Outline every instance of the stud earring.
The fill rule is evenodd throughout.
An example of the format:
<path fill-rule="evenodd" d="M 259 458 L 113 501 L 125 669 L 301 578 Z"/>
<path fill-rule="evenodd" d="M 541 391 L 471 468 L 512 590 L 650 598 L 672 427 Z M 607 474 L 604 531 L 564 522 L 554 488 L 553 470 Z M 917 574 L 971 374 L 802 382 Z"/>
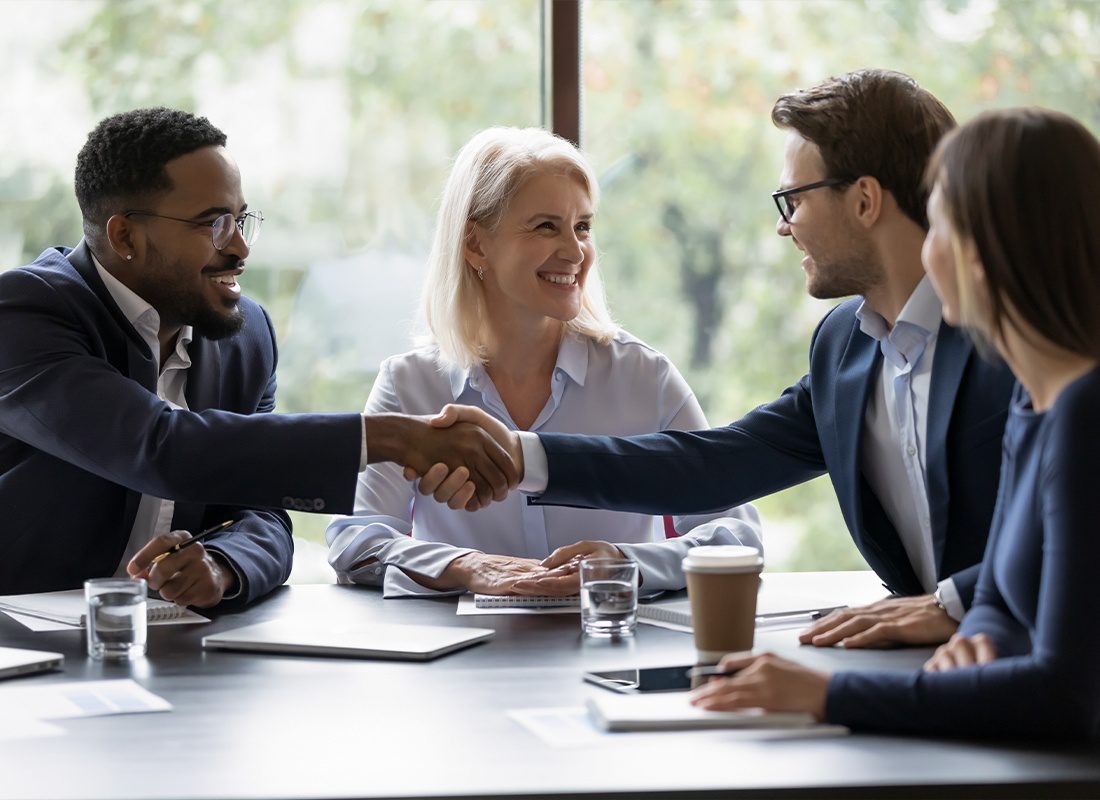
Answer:
<path fill-rule="evenodd" d="M 126 261 L 132 261 L 133 259 L 133 255 L 131 254 L 126 255 Z"/>
<path fill-rule="evenodd" d="M 485 267 L 482 266 L 478 267 L 477 273 L 479 280 L 484 280 L 484 268 Z"/>

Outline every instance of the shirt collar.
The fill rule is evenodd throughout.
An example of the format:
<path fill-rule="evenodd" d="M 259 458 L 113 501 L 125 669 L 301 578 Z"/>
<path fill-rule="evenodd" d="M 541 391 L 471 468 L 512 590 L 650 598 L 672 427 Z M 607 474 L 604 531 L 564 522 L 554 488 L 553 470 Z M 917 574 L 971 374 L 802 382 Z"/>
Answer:
<path fill-rule="evenodd" d="M 884 355 L 899 367 L 909 363 L 915 364 L 931 340 L 936 337 L 942 318 L 942 306 L 927 275 L 916 286 L 900 313 L 892 329 L 887 324 L 884 318 L 864 301 L 856 311 L 861 331 L 878 342 Z"/>
<path fill-rule="evenodd" d="M 160 318 L 158 312 L 147 302 L 105 269 L 93 253 L 91 255 L 93 263 L 105 287 L 124 316 L 141 336 L 159 361 L 160 348 L 159 341 Z M 193 339 L 193 326 L 185 325 L 180 328 L 176 342 L 175 352 L 187 361 L 186 347 Z"/>
<path fill-rule="evenodd" d="M 566 331 L 560 344 L 554 371 L 555 375 L 562 372 L 577 384 L 583 386 L 586 378 L 589 354 L 586 338 L 578 334 Z M 468 386 L 480 392 L 484 383 L 488 378 L 483 365 L 476 364 L 468 370 L 455 367 L 451 367 L 449 379 L 452 397 L 456 402 Z"/>

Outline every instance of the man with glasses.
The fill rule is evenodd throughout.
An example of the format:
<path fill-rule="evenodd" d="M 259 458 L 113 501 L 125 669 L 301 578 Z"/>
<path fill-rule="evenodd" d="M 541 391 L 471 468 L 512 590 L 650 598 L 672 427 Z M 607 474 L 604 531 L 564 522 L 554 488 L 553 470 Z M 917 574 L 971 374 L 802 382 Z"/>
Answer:
<path fill-rule="evenodd" d="M 482 503 L 503 495 L 518 476 L 509 456 L 483 430 L 469 425 L 460 436 L 441 438 L 423 421 L 398 415 L 322 414 L 274 416 L 276 348 L 271 320 L 261 307 L 244 296 L 239 282 L 264 217 L 245 204 L 238 167 L 225 149 L 226 136 L 204 118 L 162 108 L 128 112 L 105 119 L 91 133 L 77 160 L 75 188 L 83 218 L 84 238 L 75 248 L 50 248 L 30 265 L 0 273 L 0 595 L 75 588 L 86 578 L 128 574 L 145 578 L 164 598 L 185 605 L 212 606 L 225 600 L 252 601 L 286 580 L 292 563 L 291 523 L 284 510 L 351 512 L 358 473 L 369 462 L 390 460 L 427 466 L 441 459 L 468 471 Z M 192 533 L 228 520 L 232 523 L 200 543 L 153 561 Z"/>
<path fill-rule="evenodd" d="M 858 295 L 836 307 L 821 321 L 811 340 L 809 372 L 776 400 L 717 430 L 620 438 L 494 433 L 526 463 L 521 489 L 537 494 L 529 502 L 651 513 L 693 513 L 743 503 L 828 473 L 855 544 L 893 596 L 871 606 L 832 613 L 802 634 L 802 642 L 828 647 L 838 642 L 850 647 L 946 641 L 971 601 L 989 527 L 999 474 L 1001 436 L 1013 381 L 1006 367 L 981 360 L 966 335 L 943 324 L 939 302 L 922 270 L 921 250 L 927 226 L 923 172 L 936 143 L 955 123 L 945 106 L 906 75 L 863 69 L 781 97 L 773 107 L 772 122 L 788 133 L 780 189 L 772 194 L 779 211 L 777 230 L 800 250 L 808 293 L 820 299 Z M 445 470 L 435 467 L 421 482 L 421 491 L 434 491 Z M 473 411 L 464 410 L 446 419 L 477 420 Z M 557 578 L 528 586 L 552 592 Z"/>

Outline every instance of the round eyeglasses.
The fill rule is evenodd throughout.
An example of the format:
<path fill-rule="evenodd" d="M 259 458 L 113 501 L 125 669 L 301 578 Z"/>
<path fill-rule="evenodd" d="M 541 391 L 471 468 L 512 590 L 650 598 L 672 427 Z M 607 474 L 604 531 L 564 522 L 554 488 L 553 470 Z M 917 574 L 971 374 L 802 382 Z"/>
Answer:
<path fill-rule="evenodd" d="M 223 214 L 212 221 L 198 221 L 159 214 L 153 212 L 138 210 L 125 211 L 123 217 L 145 216 L 181 222 L 195 226 L 209 226 L 211 230 L 211 237 L 214 248 L 220 251 L 230 244 L 234 234 L 234 229 L 240 233 L 245 244 L 250 247 L 258 240 L 260 228 L 264 218 L 260 211 L 249 211 L 238 217 L 230 213 Z"/>

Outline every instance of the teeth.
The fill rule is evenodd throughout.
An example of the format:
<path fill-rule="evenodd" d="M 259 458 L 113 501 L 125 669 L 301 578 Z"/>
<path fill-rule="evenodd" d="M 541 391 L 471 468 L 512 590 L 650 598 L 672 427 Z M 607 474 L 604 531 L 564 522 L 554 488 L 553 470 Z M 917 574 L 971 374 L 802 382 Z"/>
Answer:
<path fill-rule="evenodd" d="M 212 278 L 215 282 L 225 285 L 231 286 L 236 284 L 236 276 L 217 276 Z"/>
<path fill-rule="evenodd" d="M 572 285 L 576 283 L 576 276 L 571 274 L 567 275 L 563 274 L 539 274 L 541 279 L 555 284 L 564 285 Z"/>

